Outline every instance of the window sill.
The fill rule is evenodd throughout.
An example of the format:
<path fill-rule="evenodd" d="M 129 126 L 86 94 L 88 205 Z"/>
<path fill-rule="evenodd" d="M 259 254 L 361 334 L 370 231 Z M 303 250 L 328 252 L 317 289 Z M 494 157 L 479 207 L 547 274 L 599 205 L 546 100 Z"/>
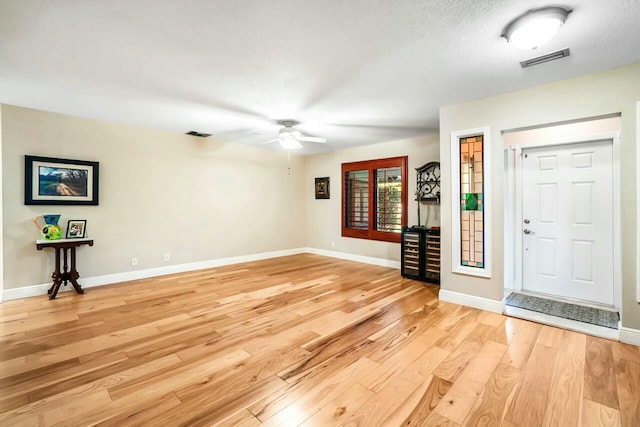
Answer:
<path fill-rule="evenodd" d="M 342 229 L 342 237 L 358 238 L 359 239 L 381 241 L 386 242 L 397 243 L 401 243 L 401 233 L 379 232 L 377 231 L 359 230 Z"/>

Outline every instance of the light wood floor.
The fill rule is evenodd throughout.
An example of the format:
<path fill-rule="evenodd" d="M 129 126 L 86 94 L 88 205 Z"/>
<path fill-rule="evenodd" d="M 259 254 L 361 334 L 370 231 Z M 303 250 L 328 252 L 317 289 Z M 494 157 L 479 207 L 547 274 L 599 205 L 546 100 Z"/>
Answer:
<path fill-rule="evenodd" d="M 636 347 L 438 301 L 436 286 L 400 278 L 397 270 L 306 254 L 91 289 L 83 296 L 63 292 L 55 302 L 42 297 L 2 303 L 0 310 L 0 425 L 162 425 L 323 426 L 342 425 L 376 426 L 461 425 L 511 426 L 640 425 L 640 350 Z"/>

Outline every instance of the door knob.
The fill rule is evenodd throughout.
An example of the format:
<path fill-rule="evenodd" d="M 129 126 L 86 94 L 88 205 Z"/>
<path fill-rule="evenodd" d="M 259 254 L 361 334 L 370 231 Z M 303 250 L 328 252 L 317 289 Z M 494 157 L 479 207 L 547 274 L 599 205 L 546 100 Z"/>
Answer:
<path fill-rule="evenodd" d="M 530 220 L 528 219 L 524 219 L 524 221 L 522 221 L 526 224 L 529 224 L 530 222 Z"/>
<path fill-rule="evenodd" d="M 528 235 L 533 233 L 532 231 L 528 229 L 525 229 L 523 230 L 524 234 Z"/>

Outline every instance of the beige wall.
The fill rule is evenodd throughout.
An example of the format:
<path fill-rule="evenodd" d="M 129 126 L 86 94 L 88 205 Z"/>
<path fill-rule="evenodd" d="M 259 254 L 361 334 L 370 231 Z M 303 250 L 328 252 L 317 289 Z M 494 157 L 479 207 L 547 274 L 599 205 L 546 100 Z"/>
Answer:
<path fill-rule="evenodd" d="M 417 207 L 414 194 L 416 187 L 416 168 L 430 161 L 439 161 L 438 134 L 434 134 L 417 138 L 348 149 L 330 153 L 307 157 L 305 184 L 307 208 L 307 246 L 314 248 L 398 261 L 400 260 L 400 245 L 396 243 L 341 237 L 341 163 L 350 162 L 408 155 L 409 194 L 408 217 L 409 224 L 417 224 Z M 331 198 L 327 200 L 316 200 L 314 190 L 314 177 L 331 177 Z M 428 226 L 439 225 L 440 206 L 423 204 L 421 208 L 421 217 L 423 225 L 428 220 Z"/>
<path fill-rule="evenodd" d="M 450 201 L 451 196 L 450 171 L 450 132 L 485 126 L 491 126 L 492 152 L 492 189 L 493 240 L 493 273 L 491 279 L 482 279 L 451 273 L 451 227 L 457 224 L 451 224 L 452 202 L 442 204 L 442 289 L 498 300 L 503 297 L 503 208 L 505 187 L 503 172 L 503 144 L 501 131 L 621 112 L 622 121 L 620 169 L 621 173 L 622 211 L 622 323 L 625 327 L 640 328 L 640 307 L 636 301 L 636 267 L 638 255 L 636 251 L 636 103 L 640 98 L 640 63 L 629 66 L 518 91 L 459 105 L 440 108 L 440 141 L 443 182 L 443 201 Z"/>
<path fill-rule="evenodd" d="M 68 219 L 88 219 L 87 231 L 95 241 L 95 247 L 79 249 L 79 270 L 82 278 L 149 268 L 301 247 L 305 245 L 305 199 L 304 158 L 291 155 L 291 175 L 287 175 L 287 156 L 284 152 L 220 142 L 167 132 L 140 128 L 3 105 L 2 110 L 2 164 L 4 215 L 4 289 L 48 283 L 53 267 L 51 252 L 37 252 L 33 242 L 40 235 L 30 220 L 37 215 L 45 213 L 60 213 L 64 227 Z M 100 206 L 24 206 L 24 154 L 100 161 Z M 131 267 L 131 257 L 138 257 L 139 265 Z M 171 253 L 170 262 L 163 262 L 163 253 Z"/>
<path fill-rule="evenodd" d="M 4 173 L 2 171 L 2 146 L 3 148 L 2 139 L 2 131 L 1 133 L 2 125 L 2 108 L 0 108 L 0 173 L 0 191 L 2 187 Z M 4 289 L 4 263 L 0 261 L 0 302 L 4 301 L 3 300 L 3 294 L 2 290 Z M 3 212 L 3 199 L 0 193 L 0 224 L 2 224 Z M 0 254 L 4 253 L 3 252 L 3 228 L 0 228 Z"/>

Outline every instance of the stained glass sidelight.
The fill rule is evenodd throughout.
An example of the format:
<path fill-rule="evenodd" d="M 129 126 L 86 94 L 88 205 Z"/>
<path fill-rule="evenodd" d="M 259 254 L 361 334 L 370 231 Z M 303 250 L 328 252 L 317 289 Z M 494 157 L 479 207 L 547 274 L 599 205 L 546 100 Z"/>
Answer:
<path fill-rule="evenodd" d="M 461 245 L 461 264 L 464 266 L 484 268 L 484 214 L 483 193 L 484 189 L 483 182 L 483 135 L 459 138 L 460 148 L 460 173 Z"/>

